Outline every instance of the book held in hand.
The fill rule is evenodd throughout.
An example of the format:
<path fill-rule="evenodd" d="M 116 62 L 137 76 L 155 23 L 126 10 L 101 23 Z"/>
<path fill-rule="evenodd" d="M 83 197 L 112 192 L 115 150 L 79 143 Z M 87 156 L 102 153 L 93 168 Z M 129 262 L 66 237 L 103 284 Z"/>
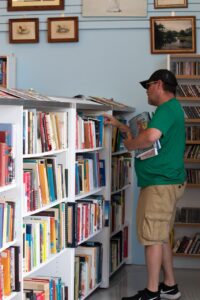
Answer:
<path fill-rule="evenodd" d="M 146 129 L 148 126 L 148 124 L 151 119 L 150 114 L 147 112 L 142 112 L 142 113 L 135 116 L 129 120 L 129 124 L 133 137 L 136 137 L 141 131 Z M 158 151 L 161 147 L 159 140 L 158 140 L 151 146 L 147 148 L 141 149 L 136 149 L 135 152 L 135 157 L 140 159 L 143 160 L 158 155 Z"/>

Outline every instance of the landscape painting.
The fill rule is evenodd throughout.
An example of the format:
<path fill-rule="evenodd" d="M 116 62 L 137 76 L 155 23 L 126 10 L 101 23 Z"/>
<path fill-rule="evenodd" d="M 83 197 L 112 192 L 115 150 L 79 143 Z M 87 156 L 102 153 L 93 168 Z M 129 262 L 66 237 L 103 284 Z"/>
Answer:
<path fill-rule="evenodd" d="M 151 45 L 151 53 L 192 53 L 196 52 L 196 18 L 193 16 L 179 17 L 151 17 L 150 20 Z"/>

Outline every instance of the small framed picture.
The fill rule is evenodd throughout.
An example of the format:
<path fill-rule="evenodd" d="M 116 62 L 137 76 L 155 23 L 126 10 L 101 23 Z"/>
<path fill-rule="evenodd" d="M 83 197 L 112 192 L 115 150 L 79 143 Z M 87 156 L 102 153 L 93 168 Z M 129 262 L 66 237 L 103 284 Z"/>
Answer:
<path fill-rule="evenodd" d="M 38 43 L 39 41 L 39 19 L 37 18 L 26 18 L 28 19 L 22 18 L 24 19 L 9 19 L 9 42 L 12 43 Z"/>
<path fill-rule="evenodd" d="M 65 42 L 78 42 L 79 38 L 78 33 L 78 17 L 60 17 L 56 18 L 48 18 L 48 43 Z"/>
<path fill-rule="evenodd" d="M 156 54 L 179 53 L 196 53 L 196 16 L 171 16 L 169 17 L 151 17 L 150 20 L 151 49 L 151 53 Z"/>
<path fill-rule="evenodd" d="M 154 8 L 181 8 L 188 7 L 188 0 L 154 0 Z"/>
<path fill-rule="evenodd" d="M 64 9 L 64 0 L 22 0 L 8 0 L 7 3 L 7 10 L 10 11 L 27 11 L 46 10 L 57 10 Z"/>

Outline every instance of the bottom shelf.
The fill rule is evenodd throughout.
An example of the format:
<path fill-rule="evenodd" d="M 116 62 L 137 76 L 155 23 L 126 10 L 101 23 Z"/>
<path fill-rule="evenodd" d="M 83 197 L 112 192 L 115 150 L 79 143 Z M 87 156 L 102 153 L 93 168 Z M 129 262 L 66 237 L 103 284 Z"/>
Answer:
<path fill-rule="evenodd" d="M 125 259 L 123 260 L 122 261 L 115 269 L 115 270 L 112 271 L 109 276 L 111 276 L 118 270 L 119 270 L 120 267 L 125 264 L 126 260 Z"/>
<path fill-rule="evenodd" d="M 101 284 L 101 282 L 99 283 L 92 289 L 88 292 L 86 296 L 79 298 L 82 300 L 83 300 L 90 296 Z"/>
<path fill-rule="evenodd" d="M 15 298 L 20 292 L 14 292 L 9 296 L 5 296 L 4 295 L 3 300 L 10 300 Z"/>

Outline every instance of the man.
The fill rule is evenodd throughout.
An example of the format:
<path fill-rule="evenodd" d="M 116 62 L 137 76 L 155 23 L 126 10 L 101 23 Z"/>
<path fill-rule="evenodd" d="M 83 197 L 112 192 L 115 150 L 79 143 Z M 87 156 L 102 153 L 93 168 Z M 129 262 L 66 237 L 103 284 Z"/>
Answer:
<path fill-rule="evenodd" d="M 177 200 L 181 197 L 184 191 L 186 178 L 184 166 L 185 131 L 184 120 L 184 114 L 180 104 L 175 97 L 176 91 L 177 81 L 173 73 L 165 69 L 160 69 L 152 74 L 149 79 L 139 83 L 147 90 L 148 103 L 157 107 L 153 117 L 148 125 L 148 128 L 139 133 L 138 137 L 132 137 L 129 127 L 122 124 L 113 117 L 106 116 L 105 123 L 117 126 L 121 131 L 126 133 L 126 138 L 124 144 L 128 150 L 142 149 L 150 146 L 159 139 L 160 140 L 161 148 L 158 155 L 145 160 L 135 159 L 135 166 L 138 182 L 138 186 L 141 187 L 138 203 L 137 212 L 137 233 L 139 241 L 145 248 L 145 256 L 148 276 L 147 283 L 147 287 L 134 296 L 121 298 L 124 300 L 147 300 L 170 299 L 179 299 L 181 294 L 175 281 L 173 270 L 171 247 L 169 241 L 169 237 L 170 231 L 173 225 Z M 163 270 L 163 282 L 159 284 L 159 278 L 161 266 Z"/>

